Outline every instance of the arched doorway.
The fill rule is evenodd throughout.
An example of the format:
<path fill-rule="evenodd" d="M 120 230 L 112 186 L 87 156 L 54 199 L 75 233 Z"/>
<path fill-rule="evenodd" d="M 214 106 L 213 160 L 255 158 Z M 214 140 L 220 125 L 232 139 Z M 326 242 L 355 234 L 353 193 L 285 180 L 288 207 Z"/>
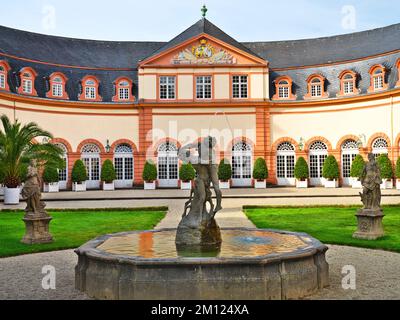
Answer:
<path fill-rule="evenodd" d="M 384 154 L 388 154 L 388 143 L 385 138 L 380 137 L 376 139 L 375 139 L 372 145 L 372 152 L 374 155 L 376 160 L 377 157 L 378 158 L 379 155 Z"/>
<path fill-rule="evenodd" d="M 359 150 L 357 142 L 353 140 L 349 139 L 344 142 L 341 147 L 342 154 L 341 163 L 341 169 L 343 185 L 346 186 L 351 186 L 351 183 L 352 185 L 350 173 L 352 164 L 355 158 L 359 153 Z"/>
<path fill-rule="evenodd" d="M 232 185 L 236 187 L 248 187 L 252 185 L 252 150 L 251 145 L 245 142 L 246 141 L 242 141 L 235 144 L 232 149 Z"/>
<path fill-rule="evenodd" d="M 324 183 L 324 179 L 322 176 L 323 165 L 328 155 L 328 147 L 324 142 L 320 141 L 315 141 L 310 145 L 309 152 L 309 157 L 310 179 L 310 185 L 315 186 L 322 186 Z"/>
<path fill-rule="evenodd" d="M 295 185 L 294 171 L 295 161 L 295 147 L 289 142 L 282 142 L 277 148 L 276 170 L 277 174 L 277 181 L 278 185 L 285 186 L 291 186 Z"/>
<path fill-rule="evenodd" d="M 82 148 L 81 153 L 81 158 L 85 165 L 87 171 L 88 179 L 86 182 L 87 189 L 100 189 L 100 149 L 97 145 L 93 144 L 87 144 Z"/>
<path fill-rule="evenodd" d="M 171 142 L 167 142 L 160 145 L 158 149 L 158 186 L 162 188 L 174 188 L 178 187 L 178 149 L 177 145 Z"/>
<path fill-rule="evenodd" d="M 64 167 L 63 169 L 59 169 L 58 174 L 59 172 L 59 189 L 61 190 L 65 190 L 67 189 L 68 173 L 68 160 L 67 149 L 65 145 L 61 143 L 56 143 L 55 145 L 63 151 L 62 158 L 64 163 Z"/>
<path fill-rule="evenodd" d="M 114 155 L 114 164 L 116 173 L 115 188 L 133 188 L 134 172 L 134 164 L 133 151 L 131 146 L 127 144 L 120 144 L 115 148 Z"/>

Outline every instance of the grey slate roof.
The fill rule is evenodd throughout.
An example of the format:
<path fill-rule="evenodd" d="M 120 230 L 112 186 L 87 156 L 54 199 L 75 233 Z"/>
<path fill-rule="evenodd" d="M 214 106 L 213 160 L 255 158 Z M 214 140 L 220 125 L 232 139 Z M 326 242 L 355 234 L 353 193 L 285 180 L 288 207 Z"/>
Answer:
<path fill-rule="evenodd" d="M 35 84 L 39 97 L 46 97 L 46 78 L 53 72 L 62 72 L 68 77 L 67 90 L 71 101 L 78 100 L 80 79 L 89 74 L 97 77 L 100 81 L 100 94 L 105 102 L 110 102 L 113 95 L 113 81 L 122 75 L 133 79 L 133 95 L 138 96 L 137 65 L 140 61 L 173 47 L 199 34 L 206 33 L 248 53 L 269 61 L 271 69 L 270 78 L 271 98 L 276 90 L 273 82 L 279 75 L 288 75 L 293 79 L 294 91 L 300 101 L 307 90 L 306 78 L 313 73 L 319 73 L 326 77 L 326 88 L 331 98 L 335 98 L 340 86 L 338 76 L 342 70 L 351 69 L 358 73 L 358 85 L 364 95 L 369 85 L 369 76 L 368 71 L 371 66 L 378 63 L 384 64 L 389 70 L 387 77 L 389 88 L 394 88 L 399 73 L 394 66 L 400 54 L 388 52 L 400 49 L 400 24 L 363 32 L 324 38 L 290 41 L 239 43 L 206 19 L 201 19 L 169 42 L 120 42 L 87 40 L 50 36 L 12 29 L 0 25 L 0 53 L 53 64 L 81 67 L 85 68 L 72 68 L 26 61 L 10 57 L 0 57 L 8 61 L 12 69 L 8 79 L 12 91 L 16 93 L 17 74 L 22 67 L 33 67 L 38 73 Z M 298 68 L 302 66 L 312 66 L 342 61 L 344 63 L 308 68 Z M 363 58 L 380 54 L 384 55 L 349 63 L 343 61 Z M 292 70 L 275 70 L 294 66 Z M 113 70 L 100 70 L 106 68 Z"/>

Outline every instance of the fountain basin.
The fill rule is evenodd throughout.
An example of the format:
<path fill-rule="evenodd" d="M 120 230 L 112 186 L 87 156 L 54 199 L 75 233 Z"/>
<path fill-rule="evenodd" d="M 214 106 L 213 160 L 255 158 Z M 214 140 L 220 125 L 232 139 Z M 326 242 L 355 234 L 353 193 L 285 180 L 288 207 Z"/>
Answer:
<path fill-rule="evenodd" d="M 181 299 L 200 300 L 233 300 L 298 299 L 314 293 L 329 284 L 329 267 L 325 259 L 326 246 L 317 240 L 304 233 L 298 233 L 264 229 L 227 228 L 221 229 L 222 245 L 197 251 L 189 248 L 176 247 L 175 242 L 176 229 L 127 232 L 102 236 L 88 242 L 75 251 L 79 258 L 75 270 L 76 288 L 97 299 L 130 300 L 177 300 Z"/>

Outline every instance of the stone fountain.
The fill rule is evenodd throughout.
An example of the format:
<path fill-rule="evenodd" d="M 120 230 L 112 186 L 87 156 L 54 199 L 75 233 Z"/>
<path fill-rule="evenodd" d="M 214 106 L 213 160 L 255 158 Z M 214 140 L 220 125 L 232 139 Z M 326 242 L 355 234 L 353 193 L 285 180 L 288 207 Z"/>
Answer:
<path fill-rule="evenodd" d="M 75 251 L 79 258 L 75 271 L 76 281 L 76 288 L 95 298 L 102 299 L 135 299 L 139 300 L 168 299 L 172 300 L 185 299 L 207 300 L 268 299 L 297 299 L 314 293 L 329 284 L 329 267 L 325 259 L 326 246 L 307 234 L 263 229 L 233 228 L 219 228 L 215 216 L 222 208 L 222 195 L 219 189 L 214 147 L 217 142 L 213 137 L 207 137 L 200 142 L 184 146 L 179 153 L 179 157 L 182 161 L 192 163 L 197 173 L 197 177 L 189 199 L 186 203 L 181 221 L 176 229 L 128 232 L 102 236 L 87 243 Z M 215 192 L 217 201 L 215 207 L 212 197 L 211 184 Z"/>

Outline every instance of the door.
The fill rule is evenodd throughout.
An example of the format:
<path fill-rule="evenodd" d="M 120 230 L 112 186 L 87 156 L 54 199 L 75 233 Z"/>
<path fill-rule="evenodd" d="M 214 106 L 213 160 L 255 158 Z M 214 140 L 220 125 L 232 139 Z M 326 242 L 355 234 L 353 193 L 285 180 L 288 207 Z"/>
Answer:
<path fill-rule="evenodd" d="M 310 185 L 315 186 L 323 186 L 325 181 L 322 175 L 324 163 L 327 157 L 327 152 L 328 148 L 327 148 L 326 144 L 320 141 L 318 141 L 313 143 L 310 147 L 309 161 L 310 181 Z"/>
<path fill-rule="evenodd" d="M 82 150 L 82 160 L 84 163 L 87 171 L 88 179 L 86 182 L 87 189 L 100 189 L 100 150 L 97 146 L 93 144 L 89 144 L 84 146 Z"/>
<path fill-rule="evenodd" d="M 133 188 L 134 172 L 134 161 L 133 157 L 132 148 L 128 145 L 123 144 L 116 147 L 114 157 L 114 163 L 116 174 L 115 187 L 119 189 L 128 188 Z"/>
<path fill-rule="evenodd" d="M 241 142 L 234 145 L 232 151 L 232 185 L 235 187 L 248 187 L 252 186 L 252 150 L 250 145 L 245 142 Z"/>
<path fill-rule="evenodd" d="M 170 142 L 168 142 L 161 145 L 158 150 L 158 186 L 161 188 L 174 188 L 178 187 L 178 149 L 176 145 Z"/>
<path fill-rule="evenodd" d="M 58 174 L 59 172 L 59 189 L 61 190 L 65 190 L 67 189 L 68 173 L 68 164 L 67 149 L 63 144 L 57 143 L 56 146 L 63 150 L 63 154 L 62 156 L 64 164 L 64 168 L 63 169 L 59 169 Z"/>
<path fill-rule="evenodd" d="M 342 150 L 341 169 L 343 185 L 346 186 L 351 186 L 352 182 L 350 172 L 351 174 L 351 167 L 353 162 L 355 158 L 359 153 L 358 145 L 356 141 L 352 140 L 348 140 L 343 143 L 343 144 L 341 148 Z"/>
<path fill-rule="evenodd" d="M 283 186 L 294 186 L 295 184 L 294 172 L 295 160 L 295 148 L 292 144 L 288 142 L 284 142 L 278 146 L 277 151 L 277 160 L 276 164 L 277 180 L 278 185 Z"/>

